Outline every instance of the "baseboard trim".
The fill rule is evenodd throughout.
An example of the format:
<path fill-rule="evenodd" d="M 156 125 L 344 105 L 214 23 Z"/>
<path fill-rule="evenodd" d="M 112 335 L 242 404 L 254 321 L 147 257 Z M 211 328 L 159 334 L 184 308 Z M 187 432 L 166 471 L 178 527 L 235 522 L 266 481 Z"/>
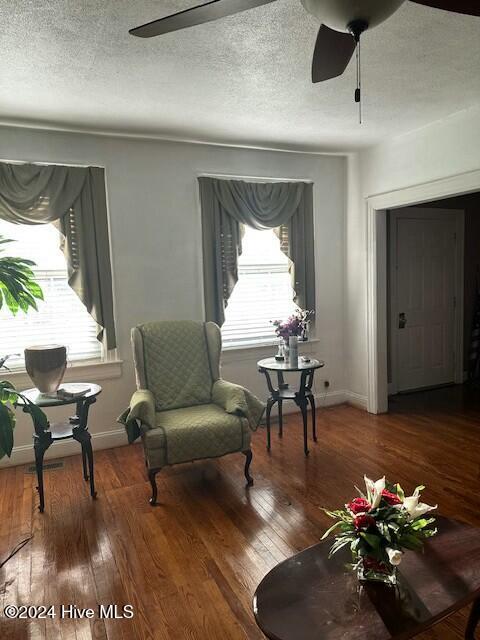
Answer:
<path fill-rule="evenodd" d="M 340 390 L 320 393 L 315 393 L 315 400 L 317 408 L 333 406 L 347 403 L 367 411 L 367 397 L 350 391 Z M 288 414 L 297 413 L 299 410 L 297 406 L 292 402 L 285 402 L 283 406 L 283 413 L 287 415 Z M 276 415 L 276 409 L 274 409 L 274 415 Z"/>
<path fill-rule="evenodd" d="M 345 391 L 345 402 L 351 405 L 366 411 L 368 407 L 368 401 L 367 396 L 362 395 L 355 392 L 349 391 Z"/>
<path fill-rule="evenodd" d="M 316 392 L 315 399 L 316 405 L 319 407 L 333 406 L 345 403 L 345 391 L 341 390 L 333 391 L 321 393 Z"/>
<path fill-rule="evenodd" d="M 113 430 L 96 433 L 92 433 L 92 446 L 94 450 L 108 449 L 128 444 L 124 428 L 113 429 Z M 0 468 L 18 466 L 34 462 L 34 455 L 33 444 L 14 446 L 11 458 L 4 456 L 0 461 Z M 81 452 L 80 444 L 72 439 L 55 442 L 47 451 L 45 455 L 45 459 L 60 458 L 77 455 Z"/>
<path fill-rule="evenodd" d="M 367 397 L 351 391 L 339 390 L 315 394 L 316 403 L 318 408 L 338 405 L 347 403 L 364 410 L 367 410 Z M 127 445 L 127 440 L 124 428 L 118 428 L 107 431 L 92 434 L 92 445 L 94 450 L 107 449 Z M 14 447 L 11 458 L 4 456 L 0 461 L 0 468 L 17 466 L 32 463 L 34 459 L 33 443 Z M 45 454 L 45 459 L 62 458 L 80 454 L 80 444 L 73 440 L 66 440 L 54 443 Z M 294 413 L 299 411 L 293 402 L 284 403 L 284 414 Z"/>

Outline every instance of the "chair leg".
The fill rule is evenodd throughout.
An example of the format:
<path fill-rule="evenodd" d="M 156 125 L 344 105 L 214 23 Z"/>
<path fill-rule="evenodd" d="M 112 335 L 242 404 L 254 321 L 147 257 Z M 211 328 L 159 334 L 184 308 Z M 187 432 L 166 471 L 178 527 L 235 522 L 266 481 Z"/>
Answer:
<path fill-rule="evenodd" d="M 148 476 L 152 489 L 152 495 L 149 501 L 152 506 L 156 506 L 157 504 L 157 500 L 158 490 L 156 482 L 156 475 L 159 471 L 159 469 L 152 469 L 148 471 Z"/>
<path fill-rule="evenodd" d="M 247 481 L 247 486 L 252 486 L 254 483 L 253 479 L 249 472 L 249 468 L 252 460 L 253 454 L 251 450 L 251 449 L 247 450 L 242 453 L 246 456 L 246 460 L 244 470 L 245 477 Z"/>

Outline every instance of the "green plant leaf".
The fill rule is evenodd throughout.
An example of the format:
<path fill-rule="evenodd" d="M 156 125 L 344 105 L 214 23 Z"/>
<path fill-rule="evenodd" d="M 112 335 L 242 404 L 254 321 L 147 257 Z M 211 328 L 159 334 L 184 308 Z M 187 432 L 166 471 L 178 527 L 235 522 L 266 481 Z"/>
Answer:
<path fill-rule="evenodd" d="M 411 527 L 415 531 L 424 529 L 426 527 L 435 522 L 435 518 L 421 518 L 412 522 Z"/>
<path fill-rule="evenodd" d="M 403 534 L 399 539 L 399 546 L 412 550 L 420 550 L 423 546 L 423 540 L 412 534 Z"/>
<path fill-rule="evenodd" d="M 342 521 L 339 521 L 335 523 L 322 535 L 321 540 L 323 540 L 327 538 L 331 533 L 341 525 L 343 524 Z"/>
<path fill-rule="evenodd" d="M 14 316 L 20 310 L 27 312 L 30 308 L 37 309 L 36 300 L 43 299 L 43 293 L 40 287 L 36 281 L 36 277 L 31 267 L 36 266 L 33 261 L 21 258 L 8 256 L 2 256 L 0 259 L 0 309 L 5 303 Z M 0 250 L 4 250 L 2 246 L 12 241 L 0 236 Z"/>
<path fill-rule="evenodd" d="M 381 539 L 378 535 L 370 534 L 365 532 L 361 532 L 360 535 L 367 543 L 372 549 L 379 549 L 381 545 Z"/>
<path fill-rule="evenodd" d="M 354 487 L 357 492 L 361 498 L 367 499 L 367 497 L 363 491 L 358 488 L 358 486 L 354 485 Z"/>
<path fill-rule="evenodd" d="M 11 410 L 2 403 L 0 403 L 0 449 L 10 458 L 13 447 L 13 429 L 15 424 L 15 420 Z"/>
<path fill-rule="evenodd" d="M 348 545 L 351 545 L 352 541 L 352 537 L 346 537 L 344 538 L 338 538 L 332 546 L 329 553 L 329 558 L 331 557 L 341 549 Z"/>

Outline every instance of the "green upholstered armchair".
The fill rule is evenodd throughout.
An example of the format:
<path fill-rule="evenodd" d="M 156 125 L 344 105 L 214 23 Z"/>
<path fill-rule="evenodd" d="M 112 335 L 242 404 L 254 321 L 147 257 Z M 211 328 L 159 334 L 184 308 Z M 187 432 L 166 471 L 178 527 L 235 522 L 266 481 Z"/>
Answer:
<path fill-rule="evenodd" d="M 265 406 L 243 387 L 221 380 L 220 372 L 221 336 L 219 327 L 212 322 L 202 323 L 187 321 L 164 321 L 139 325 L 131 331 L 138 390 L 133 395 L 129 409 L 118 419 L 125 425 L 130 443 L 140 436 L 144 447 L 149 479 L 152 487 L 151 504 L 156 504 L 157 496 L 156 474 L 165 466 L 240 452 L 246 456 L 245 475 L 248 485 L 254 484 L 249 472 L 252 455 L 250 444 L 251 431 L 257 428 Z"/>

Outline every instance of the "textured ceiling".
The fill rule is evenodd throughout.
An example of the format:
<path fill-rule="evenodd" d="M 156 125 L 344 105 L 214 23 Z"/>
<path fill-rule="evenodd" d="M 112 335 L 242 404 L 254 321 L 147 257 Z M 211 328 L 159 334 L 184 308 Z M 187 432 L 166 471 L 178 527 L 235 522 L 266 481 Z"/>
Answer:
<path fill-rule="evenodd" d="M 313 86 L 310 81 L 310 64 L 318 25 L 297 0 L 283 0 L 212 23 L 147 40 L 131 37 L 127 29 L 142 23 L 197 4 L 195 0 L 1 0 L 0 5 L 0 121 L 185 138 L 207 141 L 309 149 L 345 149 L 368 145 L 417 128 L 480 102 L 480 19 L 434 10 L 408 2 L 388 21 L 365 35 L 362 50 L 364 70 L 364 123 L 359 126 L 353 96 L 355 82 L 353 62 L 343 77 Z"/>

